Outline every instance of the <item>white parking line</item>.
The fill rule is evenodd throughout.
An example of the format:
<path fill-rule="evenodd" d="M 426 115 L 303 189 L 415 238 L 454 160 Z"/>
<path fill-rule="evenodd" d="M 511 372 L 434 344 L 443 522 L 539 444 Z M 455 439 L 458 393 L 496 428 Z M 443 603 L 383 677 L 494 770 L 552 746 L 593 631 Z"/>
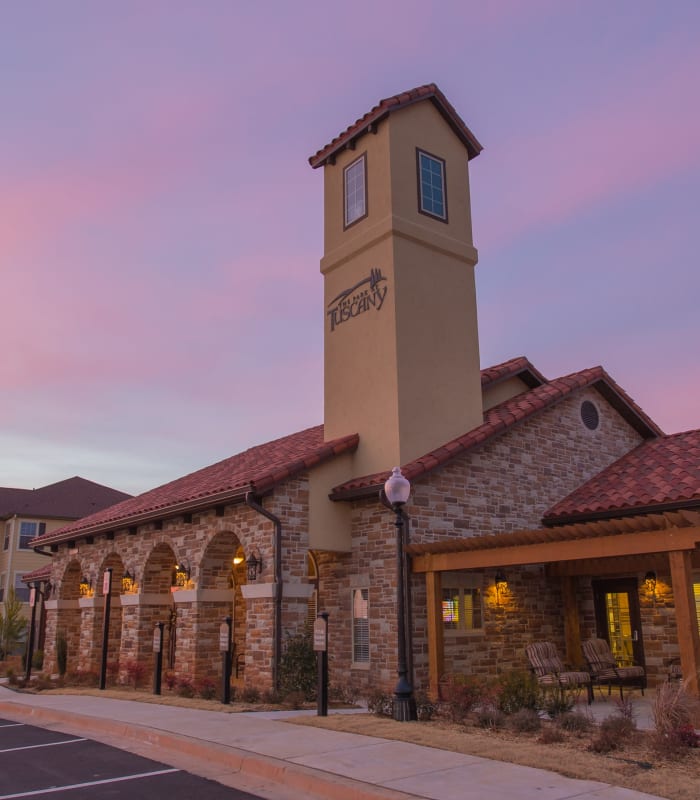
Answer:
<path fill-rule="evenodd" d="M 24 726 L 24 724 L 22 723 L 7 723 L 5 724 L 0 724 L 0 728 L 19 727 Z"/>
<path fill-rule="evenodd" d="M 18 798 L 30 797 L 44 794 L 55 793 L 68 790 L 101 785 L 131 780 L 135 780 L 143 778 L 179 772 L 178 768 L 168 769 L 119 777 L 114 778 L 68 785 L 60 787 L 54 787 L 0 796 L 0 800 L 11 800 Z"/>
<path fill-rule="evenodd" d="M 77 738 L 75 739 L 45 743 L 11 748 L 0 750 L 0 754 L 38 748 L 68 744 L 87 741 L 85 738 Z"/>

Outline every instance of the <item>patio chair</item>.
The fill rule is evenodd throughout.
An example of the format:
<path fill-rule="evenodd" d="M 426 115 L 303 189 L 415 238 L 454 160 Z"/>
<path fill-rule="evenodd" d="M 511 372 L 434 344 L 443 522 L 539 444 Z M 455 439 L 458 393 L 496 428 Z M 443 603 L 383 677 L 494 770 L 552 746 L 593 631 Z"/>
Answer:
<path fill-rule="evenodd" d="M 608 685 L 608 695 L 610 695 L 612 686 L 615 685 L 619 687 L 621 701 L 623 698 L 623 687 L 628 686 L 635 688 L 640 688 L 643 696 L 646 685 L 646 674 L 643 666 L 618 666 L 607 641 L 599 638 L 591 638 L 582 643 L 582 649 L 590 670 L 593 684 L 600 686 Z"/>
<path fill-rule="evenodd" d="M 552 642 L 533 642 L 526 646 L 525 650 L 533 672 L 541 686 L 557 686 L 567 689 L 575 689 L 586 688 L 588 703 L 593 701 L 593 691 L 591 681 L 591 675 L 587 672 L 567 669 L 559 657 L 556 647 Z"/>

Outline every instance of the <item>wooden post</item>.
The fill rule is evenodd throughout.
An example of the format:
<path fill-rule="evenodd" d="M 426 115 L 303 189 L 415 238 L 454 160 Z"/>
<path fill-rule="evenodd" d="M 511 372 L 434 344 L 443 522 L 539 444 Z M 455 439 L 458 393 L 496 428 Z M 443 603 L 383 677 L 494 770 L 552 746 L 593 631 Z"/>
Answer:
<path fill-rule="evenodd" d="M 444 644 L 442 614 L 442 597 L 441 572 L 426 572 L 427 615 L 428 652 L 429 670 L 429 696 L 435 700 L 439 699 L 439 682 L 444 672 Z"/>
<path fill-rule="evenodd" d="M 689 691 L 700 697 L 699 673 L 700 669 L 700 636 L 693 592 L 691 556 L 691 551 L 670 551 L 669 560 L 674 600 L 676 620 L 682 673 Z"/>
<path fill-rule="evenodd" d="M 563 601 L 565 644 L 566 651 L 565 658 L 567 663 L 574 667 L 583 668 L 583 662 L 578 608 L 576 600 L 576 579 L 570 576 L 566 576 L 561 579 Z"/>

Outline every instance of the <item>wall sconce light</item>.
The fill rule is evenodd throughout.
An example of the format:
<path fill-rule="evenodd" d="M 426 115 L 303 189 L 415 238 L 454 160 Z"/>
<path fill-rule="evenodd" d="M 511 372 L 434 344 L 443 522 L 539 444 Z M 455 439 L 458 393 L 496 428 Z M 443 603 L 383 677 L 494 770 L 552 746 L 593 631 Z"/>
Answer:
<path fill-rule="evenodd" d="M 89 580 L 84 574 L 80 581 L 79 586 L 79 593 L 80 597 L 89 597 L 93 595 L 92 584 L 90 578 Z"/>
<path fill-rule="evenodd" d="M 245 558 L 241 555 L 236 555 L 233 559 L 233 566 L 237 566 L 244 562 Z"/>
<path fill-rule="evenodd" d="M 507 578 L 503 570 L 497 570 L 495 578 L 495 585 L 498 595 L 506 591 L 508 586 Z"/>
<path fill-rule="evenodd" d="M 256 558 L 252 552 L 250 556 L 246 561 L 247 577 L 248 582 L 252 582 L 256 581 L 258 574 L 262 572 L 262 559 Z"/>
<path fill-rule="evenodd" d="M 122 578 L 122 593 L 130 593 L 134 591 L 135 587 L 135 577 L 128 569 L 124 574 Z"/>
<path fill-rule="evenodd" d="M 649 571 L 645 574 L 644 581 L 645 587 L 647 592 L 655 596 L 655 593 L 657 581 L 656 573 L 653 571 Z"/>
<path fill-rule="evenodd" d="M 174 585 L 180 588 L 184 588 L 190 580 L 190 570 L 189 563 L 184 559 L 174 566 Z"/>

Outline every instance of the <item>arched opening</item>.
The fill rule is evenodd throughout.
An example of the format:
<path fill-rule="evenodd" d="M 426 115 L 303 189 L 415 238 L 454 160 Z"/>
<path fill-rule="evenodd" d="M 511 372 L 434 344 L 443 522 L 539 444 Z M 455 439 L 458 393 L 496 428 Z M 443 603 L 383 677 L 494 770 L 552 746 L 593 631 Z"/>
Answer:
<path fill-rule="evenodd" d="M 80 662 L 81 612 L 78 602 L 80 594 L 80 584 L 83 571 L 79 561 L 75 559 L 69 562 L 62 576 L 59 581 L 55 625 L 55 634 L 53 638 L 56 667 L 59 672 L 65 668 L 66 672 L 73 672 L 77 670 Z M 65 665 L 61 662 L 65 653 Z"/>
<path fill-rule="evenodd" d="M 141 575 L 135 570 L 135 579 L 140 588 L 141 601 L 137 625 L 139 643 L 152 642 L 152 636 L 156 623 L 160 622 L 164 624 L 162 649 L 164 670 L 176 670 L 178 627 L 182 621 L 178 619 L 178 610 L 172 599 L 172 590 L 175 580 L 174 574 L 177 561 L 174 551 L 167 543 L 160 543 L 149 553 Z"/>
<path fill-rule="evenodd" d="M 215 534 L 204 552 L 199 569 L 199 587 L 202 591 L 202 599 L 199 603 L 199 641 L 213 642 L 218 645 L 219 627 L 226 617 L 231 617 L 232 635 L 232 681 L 240 683 L 243 679 L 245 662 L 247 629 L 246 620 L 246 606 L 241 587 L 246 584 L 246 555 L 238 537 L 231 530 Z M 221 657 L 218 647 L 215 651 L 210 644 L 208 649 L 199 645 L 197 659 L 198 669 L 204 672 L 208 669 L 210 673 L 221 674 Z"/>

